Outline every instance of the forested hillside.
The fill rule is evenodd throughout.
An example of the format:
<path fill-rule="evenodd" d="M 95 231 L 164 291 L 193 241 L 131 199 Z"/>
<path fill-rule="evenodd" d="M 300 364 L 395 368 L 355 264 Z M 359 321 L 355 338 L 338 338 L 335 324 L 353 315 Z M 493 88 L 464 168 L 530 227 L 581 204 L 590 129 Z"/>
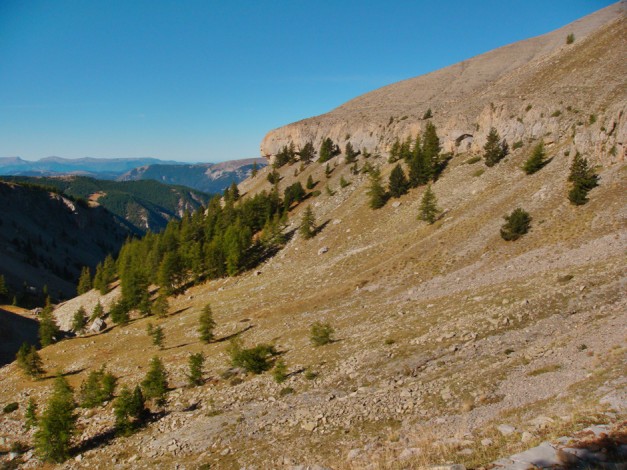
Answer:
<path fill-rule="evenodd" d="M 100 180 L 88 177 L 73 176 L 67 177 L 19 177 L 0 177 L 0 180 L 17 182 L 44 186 L 54 188 L 66 195 L 93 205 L 100 205 L 127 222 L 134 232 L 141 234 L 148 230 L 159 231 L 164 228 L 169 220 L 180 218 L 187 211 L 192 211 L 207 203 L 212 196 L 206 193 L 181 186 L 170 186 L 153 180 L 120 182 L 107 180 Z"/>

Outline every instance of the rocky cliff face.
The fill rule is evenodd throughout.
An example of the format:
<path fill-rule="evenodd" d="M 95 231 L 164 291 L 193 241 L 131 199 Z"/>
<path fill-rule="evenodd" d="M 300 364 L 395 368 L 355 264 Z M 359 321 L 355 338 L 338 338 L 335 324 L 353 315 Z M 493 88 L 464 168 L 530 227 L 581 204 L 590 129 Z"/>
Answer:
<path fill-rule="evenodd" d="M 394 140 L 421 133 L 427 121 L 423 117 L 430 108 L 445 151 L 456 153 L 480 152 L 490 128 L 495 127 L 510 144 L 544 139 L 547 144 L 556 143 L 572 152 L 577 150 L 594 159 L 610 162 L 624 159 L 627 124 L 625 113 L 627 98 L 626 76 L 627 24 L 625 17 L 627 3 L 620 2 L 548 34 L 503 47 L 432 73 L 393 84 L 356 98 L 326 114 L 297 122 L 269 132 L 261 143 L 261 154 L 270 159 L 285 145 L 293 142 L 299 147 L 310 141 L 318 148 L 324 138 L 329 137 L 343 149 L 348 141 L 356 148 L 385 154 Z M 575 37 L 574 43 L 566 44 L 566 37 L 572 33 Z"/>

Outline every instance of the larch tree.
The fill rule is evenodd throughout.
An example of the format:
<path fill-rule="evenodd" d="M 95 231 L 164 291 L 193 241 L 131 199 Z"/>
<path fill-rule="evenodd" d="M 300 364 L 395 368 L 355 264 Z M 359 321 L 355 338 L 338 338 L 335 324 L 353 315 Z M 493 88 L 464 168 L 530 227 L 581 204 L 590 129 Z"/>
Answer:
<path fill-rule="evenodd" d="M 437 219 L 437 216 L 440 211 L 437 205 L 437 200 L 435 194 L 429 184 L 423 195 L 421 202 L 420 207 L 419 219 L 427 222 L 432 225 Z"/>
<path fill-rule="evenodd" d="M 216 322 L 214 321 L 211 306 L 208 302 L 203 308 L 200 315 L 199 320 L 199 324 L 198 331 L 200 335 L 200 340 L 204 343 L 210 343 L 214 338 L 214 330 L 216 326 Z"/>
<path fill-rule="evenodd" d="M 388 190 L 391 197 L 398 198 L 407 193 L 409 188 L 409 183 L 401 165 L 397 164 L 393 169 L 389 177 Z"/>

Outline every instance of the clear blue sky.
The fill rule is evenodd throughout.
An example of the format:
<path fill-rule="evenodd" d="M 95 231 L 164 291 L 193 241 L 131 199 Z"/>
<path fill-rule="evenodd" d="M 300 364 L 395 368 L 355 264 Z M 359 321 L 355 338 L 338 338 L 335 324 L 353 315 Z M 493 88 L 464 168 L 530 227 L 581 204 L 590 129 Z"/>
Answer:
<path fill-rule="evenodd" d="M 328 111 L 358 95 L 396 81 L 417 76 L 512 42 L 548 32 L 614 2 L 598 0 L 381 1 L 221 0 L 46 0 L 0 0 L 0 156 L 20 156 L 29 160 L 53 155 L 67 157 L 143 157 L 206 162 L 258 156 L 260 142 L 267 131 L 285 124 Z"/>

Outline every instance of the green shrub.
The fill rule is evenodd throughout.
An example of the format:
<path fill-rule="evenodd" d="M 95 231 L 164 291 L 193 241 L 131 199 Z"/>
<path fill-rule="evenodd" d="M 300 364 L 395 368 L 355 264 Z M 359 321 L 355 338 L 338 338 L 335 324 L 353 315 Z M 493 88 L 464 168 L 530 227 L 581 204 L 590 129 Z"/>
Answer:
<path fill-rule="evenodd" d="M 287 371 L 287 367 L 284 361 L 281 359 L 277 361 L 273 370 L 273 377 L 276 382 L 280 384 L 287 380 L 288 376 Z"/>
<path fill-rule="evenodd" d="M 476 163 L 482 160 L 482 157 L 480 156 L 476 156 L 466 160 L 466 162 L 464 163 L 471 165 Z"/>
<path fill-rule="evenodd" d="M 561 115 L 561 111 L 559 110 L 554 111 L 551 115 L 551 117 L 559 117 Z"/>
<path fill-rule="evenodd" d="M 332 326 L 328 323 L 315 322 L 311 327 L 310 334 L 310 340 L 314 346 L 320 346 L 328 344 L 333 342 L 333 338 L 334 330 Z"/>
<path fill-rule="evenodd" d="M 305 371 L 304 375 L 305 379 L 309 380 L 313 380 L 317 378 L 319 374 L 311 369 L 312 368 L 307 368 Z"/>
<path fill-rule="evenodd" d="M 500 233 L 502 238 L 507 241 L 512 241 L 516 240 L 528 232 L 532 218 L 527 212 L 520 208 L 516 208 L 511 214 L 504 216 L 506 223 L 501 227 Z"/>
<path fill-rule="evenodd" d="M 276 355 L 276 350 L 272 345 L 262 344 L 247 349 L 242 347 L 241 339 L 235 338 L 230 343 L 227 352 L 229 355 L 233 366 L 243 368 L 245 371 L 259 374 L 270 369 L 272 366 L 269 359 Z"/>
<path fill-rule="evenodd" d="M 202 385 L 203 381 L 203 370 L 202 370 L 205 359 L 204 355 L 200 352 L 195 354 L 190 355 L 188 362 L 189 366 L 188 382 L 190 386 L 195 386 Z"/>
<path fill-rule="evenodd" d="M 575 37 L 574 33 L 571 33 L 567 35 L 566 40 L 566 44 L 570 45 L 570 44 L 574 43 L 575 39 Z"/>
<path fill-rule="evenodd" d="M 516 150 L 523 147 L 523 141 L 519 140 L 519 141 L 514 142 L 512 146 L 513 149 Z"/>
<path fill-rule="evenodd" d="M 292 394 L 296 391 L 291 387 L 286 387 L 282 389 L 281 389 L 278 395 L 282 397 L 290 394 Z"/>

